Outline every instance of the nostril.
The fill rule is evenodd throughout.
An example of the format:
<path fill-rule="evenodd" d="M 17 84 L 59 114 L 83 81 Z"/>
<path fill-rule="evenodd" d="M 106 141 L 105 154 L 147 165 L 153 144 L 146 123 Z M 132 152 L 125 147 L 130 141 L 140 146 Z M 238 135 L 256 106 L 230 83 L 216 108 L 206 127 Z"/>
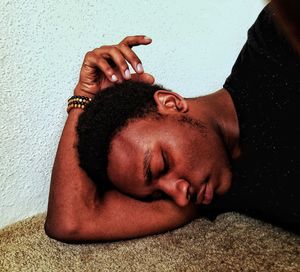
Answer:
<path fill-rule="evenodd" d="M 189 202 L 190 201 L 192 196 L 194 192 L 192 188 L 190 187 L 192 186 L 188 186 L 186 190 L 186 198 Z"/>
<path fill-rule="evenodd" d="M 188 201 L 192 201 L 192 202 L 196 201 L 197 195 L 193 187 L 191 186 L 190 186 L 187 188 L 186 197 Z"/>

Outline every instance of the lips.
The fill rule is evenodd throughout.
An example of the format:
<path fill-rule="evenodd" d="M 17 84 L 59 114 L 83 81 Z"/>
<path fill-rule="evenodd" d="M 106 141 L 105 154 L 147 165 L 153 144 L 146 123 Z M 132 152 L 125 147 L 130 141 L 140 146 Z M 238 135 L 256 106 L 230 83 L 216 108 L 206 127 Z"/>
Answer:
<path fill-rule="evenodd" d="M 197 196 L 196 204 L 201 204 L 203 202 L 205 195 L 206 188 L 206 184 L 204 183 L 202 183 L 198 193 Z"/>
<path fill-rule="evenodd" d="M 213 196 L 213 188 L 211 184 L 212 183 L 202 183 L 198 193 L 197 196 L 196 204 L 207 204 L 211 203 Z"/>
<path fill-rule="evenodd" d="M 214 192 L 213 188 L 212 183 L 207 183 L 206 186 L 205 192 L 204 199 L 202 203 L 203 204 L 210 204 L 213 198 Z"/>

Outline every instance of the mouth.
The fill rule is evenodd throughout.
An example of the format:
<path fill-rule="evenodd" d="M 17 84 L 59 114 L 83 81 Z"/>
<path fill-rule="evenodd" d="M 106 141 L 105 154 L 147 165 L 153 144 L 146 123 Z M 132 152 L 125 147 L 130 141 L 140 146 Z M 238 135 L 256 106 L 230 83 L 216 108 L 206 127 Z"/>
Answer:
<path fill-rule="evenodd" d="M 202 183 L 200 187 L 197 195 L 196 196 L 196 200 L 195 202 L 197 205 L 202 204 L 210 204 L 213 198 L 213 193 L 214 195 L 213 188 L 213 187 L 211 183 L 207 181 L 209 180 L 207 179 Z"/>

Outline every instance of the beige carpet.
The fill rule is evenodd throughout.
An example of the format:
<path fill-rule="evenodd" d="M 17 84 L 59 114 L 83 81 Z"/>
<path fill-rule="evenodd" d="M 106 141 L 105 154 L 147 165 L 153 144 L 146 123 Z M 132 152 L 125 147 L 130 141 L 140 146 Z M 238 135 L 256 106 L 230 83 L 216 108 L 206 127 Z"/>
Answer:
<path fill-rule="evenodd" d="M 290 233 L 253 219 L 234 213 L 228 213 L 219 216 L 214 222 L 203 219 L 199 219 L 180 229 L 160 235 L 145 238 L 119 242 L 78 245 L 64 244 L 48 238 L 44 233 L 43 226 L 45 215 L 43 214 L 24 220 L 0 230 L 0 271 L 90 271 L 221 271 L 300 271 L 300 236 Z"/>

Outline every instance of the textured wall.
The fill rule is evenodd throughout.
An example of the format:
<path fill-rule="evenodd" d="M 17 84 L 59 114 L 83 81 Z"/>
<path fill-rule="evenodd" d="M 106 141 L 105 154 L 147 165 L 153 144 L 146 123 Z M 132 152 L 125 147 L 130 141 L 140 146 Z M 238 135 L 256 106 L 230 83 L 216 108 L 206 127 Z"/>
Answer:
<path fill-rule="evenodd" d="M 144 62 L 144 68 L 155 76 L 158 82 L 187 96 L 194 96 L 215 90 L 221 87 L 246 37 L 246 32 L 265 3 L 261 0 L 197 0 L 176 1 L 172 0 L 156 1 L 133 0 L 129 1 L 114 0 L 90 1 L 13 0 L 15 1 L 1 0 L 0 5 L 0 114 L 1 143 L 0 148 L 0 227 L 46 209 L 51 170 L 56 148 L 66 115 L 65 109 L 67 97 L 72 94 L 84 53 L 103 44 L 109 44 L 117 42 L 127 35 L 145 34 L 153 38 L 152 46 L 135 49 Z"/>

